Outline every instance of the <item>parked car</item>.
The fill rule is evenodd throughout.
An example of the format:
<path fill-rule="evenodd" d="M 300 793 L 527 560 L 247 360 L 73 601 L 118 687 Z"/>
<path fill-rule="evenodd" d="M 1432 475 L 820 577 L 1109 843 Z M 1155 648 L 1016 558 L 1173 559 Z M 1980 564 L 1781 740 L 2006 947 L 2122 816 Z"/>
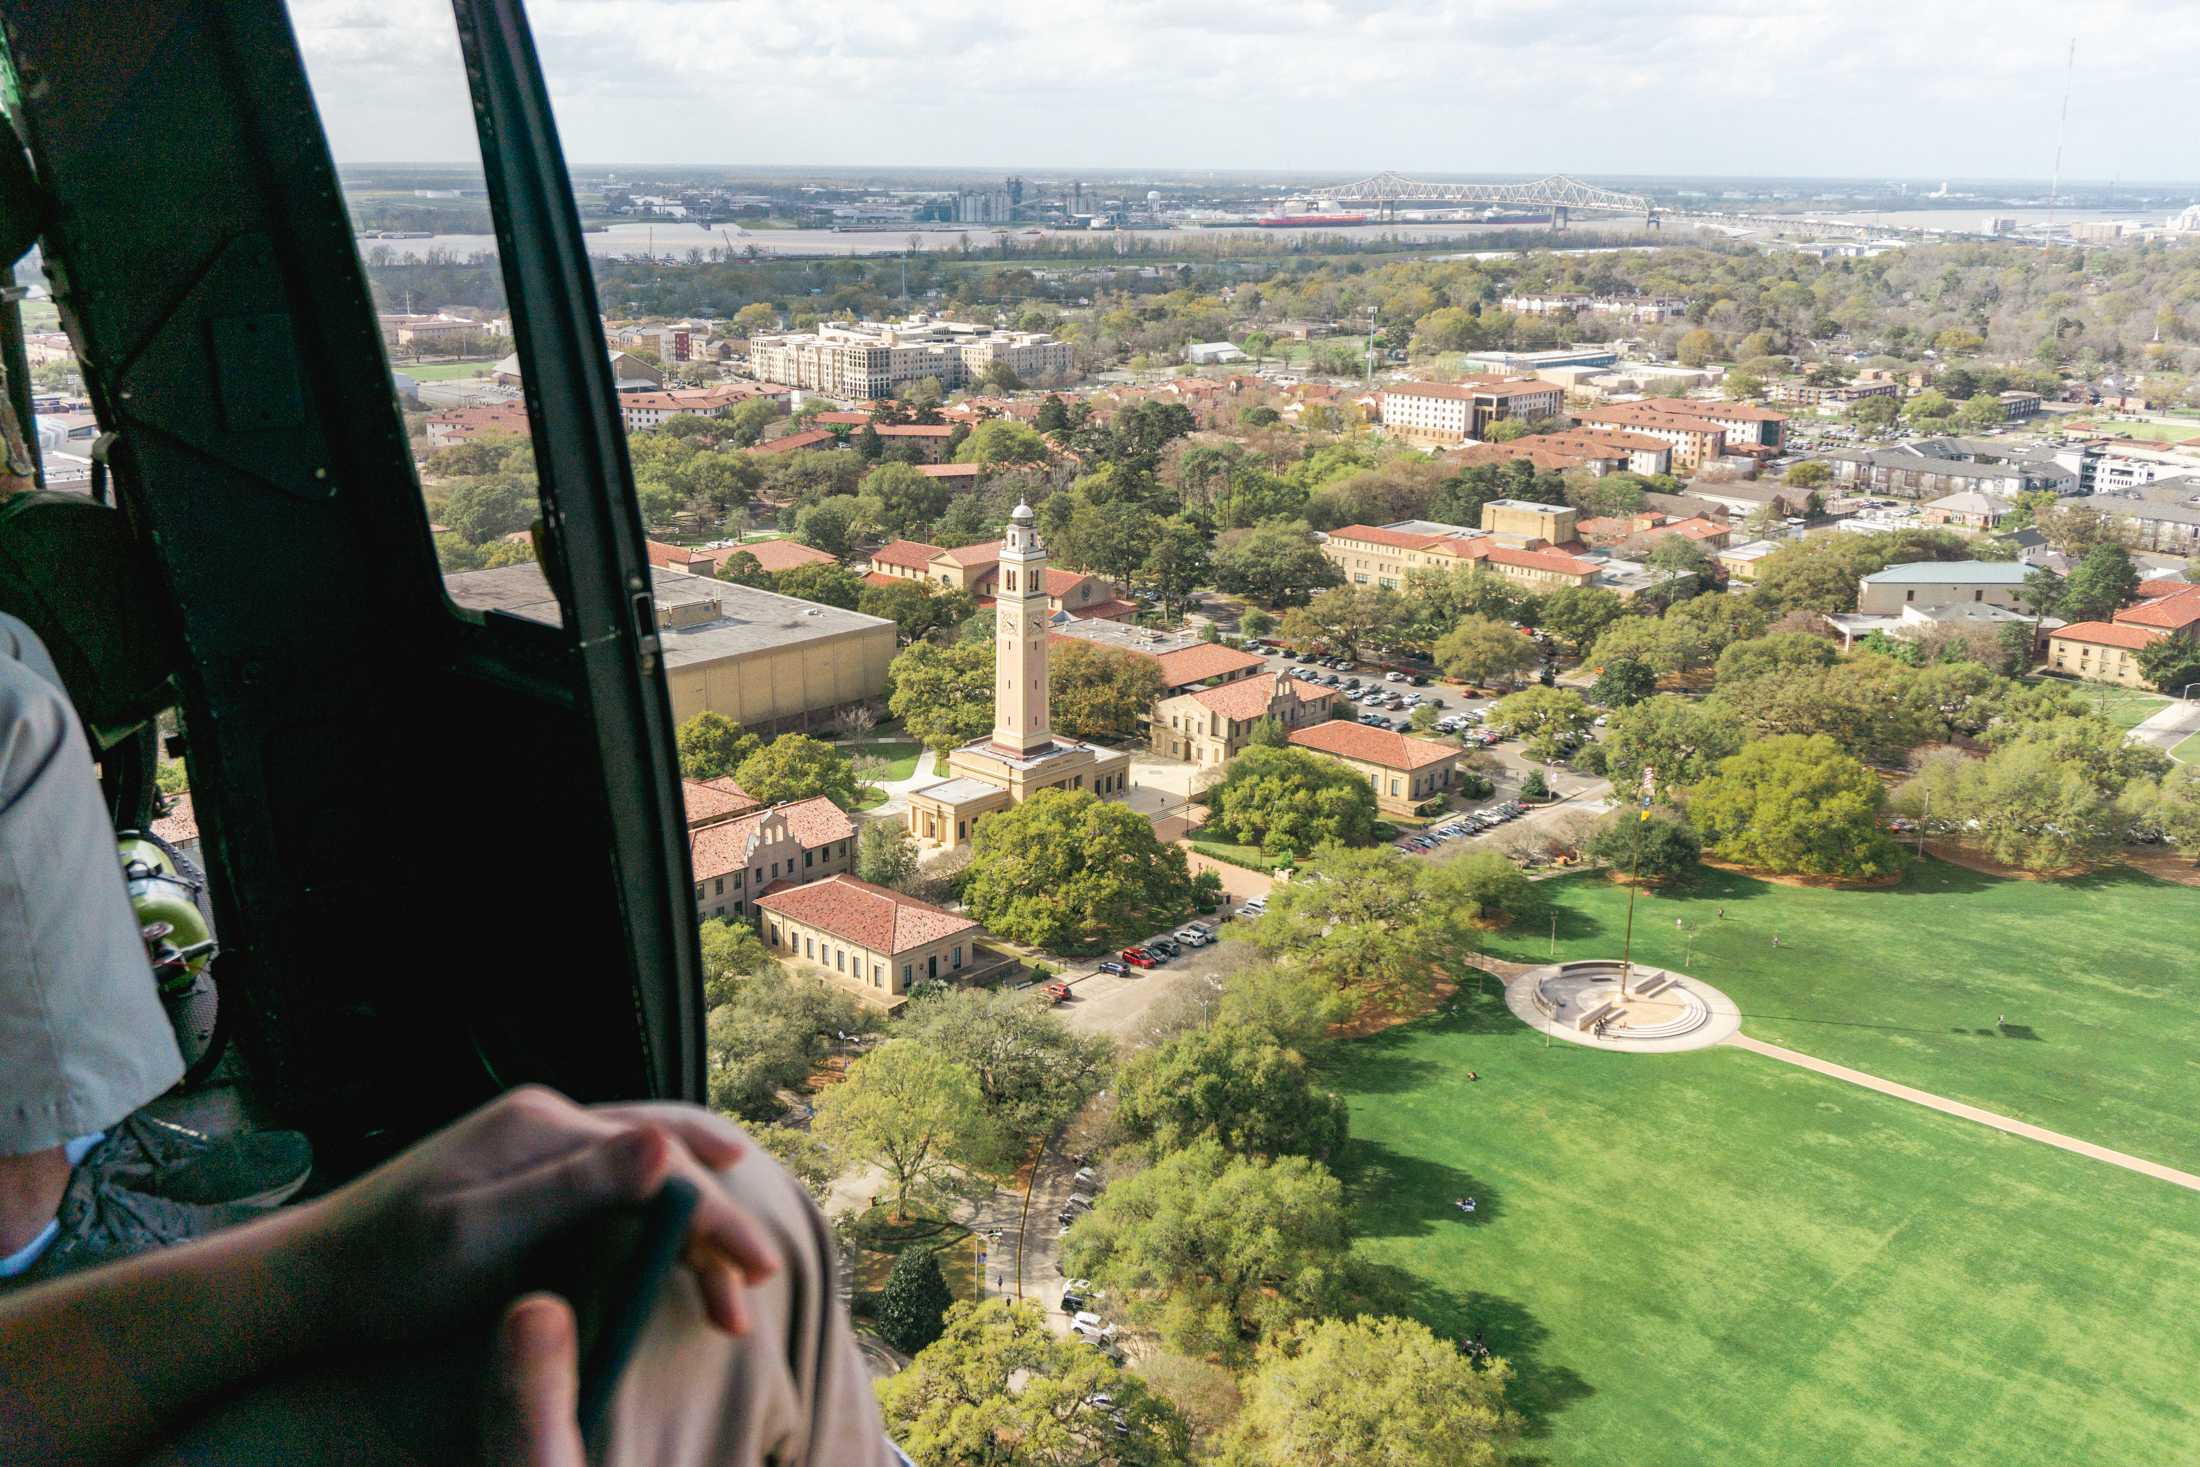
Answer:
<path fill-rule="evenodd" d="M 1128 965 L 1116 959 L 1105 959 L 1098 962 L 1095 966 L 1099 971 L 1119 976 L 1127 976 L 1130 970 Z"/>
<path fill-rule="evenodd" d="M 1406 674 L 1393 670 L 1384 673 L 1385 681 L 1394 683 L 1406 681 Z"/>
<path fill-rule="evenodd" d="M 1143 949 L 1134 947 L 1123 949 L 1119 955 L 1121 960 L 1135 967 L 1145 969 L 1157 966 L 1155 958 Z"/>
<path fill-rule="evenodd" d="M 1043 991 L 1053 1002 L 1058 1003 L 1067 1001 L 1072 997 L 1070 986 L 1065 982 L 1057 980 L 1046 985 Z"/>
<path fill-rule="evenodd" d="M 1155 938 L 1144 945 L 1146 951 L 1157 956 L 1164 962 L 1180 957 L 1183 949 L 1172 940 L 1167 938 Z"/>
<path fill-rule="evenodd" d="M 1061 1312 L 1073 1314 L 1083 1311 L 1088 1301 L 1085 1296 L 1075 1293 L 1066 1291 L 1061 1295 L 1059 1305 Z"/>
<path fill-rule="evenodd" d="M 1192 928 L 1179 929 L 1173 936 L 1175 940 L 1187 947 L 1198 948 L 1209 944 L 1214 940 L 1208 933 Z"/>

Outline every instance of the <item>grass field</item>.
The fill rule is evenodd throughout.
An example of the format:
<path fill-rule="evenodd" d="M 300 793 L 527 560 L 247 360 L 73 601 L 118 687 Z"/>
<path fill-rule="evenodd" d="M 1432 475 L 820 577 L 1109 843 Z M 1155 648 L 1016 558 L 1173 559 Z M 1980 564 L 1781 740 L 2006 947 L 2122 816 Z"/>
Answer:
<path fill-rule="evenodd" d="M 2200 734 L 2194 734 L 2186 738 L 2172 748 L 2169 752 L 2171 758 L 2186 763 L 2200 762 Z"/>
<path fill-rule="evenodd" d="M 1688 890 L 1643 898 L 1636 907 L 1635 960 L 1692 973 L 1722 989 L 1741 1007 L 1746 1034 L 2185 1170 L 2200 1171 L 2200 1033 L 2200 973 L 2192 959 L 2193 934 L 2200 933 L 2200 892 L 2123 869 L 2065 882 L 2001 881 L 1929 859 L 1893 889 L 1843 891 L 1788 887 L 1710 870 Z M 1616 956 L 1621 950 L 1626 891 L 1594 873 L 1554 880 L 1544 888 L 1558 901 L 1558 957 Z M 1523 961 L 1544 961 L 1551 947 L 1546 932 L 1495 935 L 1490 951 Z"/>
<path fill-rule="evenodd" d="M 2106 420 L 2099 423 L 2101 430 L 2107 433 L 2123 435 L 2142 441 L 2160 443 L 2180 442 L 2200 435 L 2200 425 L 2189 421 L 2180 423 L 2153 421 L 2132 421 Z"/>
<path fill-rule="evenodd" d="M 2200 1198 L 2179 1188 L 1727 1048 L 1670 1056 L 1620 1056 L 1543 1040 L 1486 995 L 1468 995 L 1443 1015 L 1347 1045 L 1336 1077 L 1350 1104 L 1353 1140 L 1342 1166 L 1355 1198 L 1360 1254 L 1392 1279 L 1412 1312 L 1454 1338 L 1480 1330 L 1519 1370 L 1513 1395 L 1533 1424 L 1528 1455 L 1556 1467 L 1694 1467 L 1698 1464 L 1985 1464 L 2039 1467 L 2190 1460 L 2200 1429 L 2190 1378 L 2200 1300 Z M 1451 1206 L 1468 1193 L 1479 1201 L 1471 1221 Z"/>

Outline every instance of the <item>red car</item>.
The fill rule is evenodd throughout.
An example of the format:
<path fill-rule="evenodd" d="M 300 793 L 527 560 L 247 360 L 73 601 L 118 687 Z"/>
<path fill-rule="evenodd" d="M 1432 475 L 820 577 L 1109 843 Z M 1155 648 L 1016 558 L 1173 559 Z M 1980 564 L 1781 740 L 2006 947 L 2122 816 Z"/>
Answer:
<path fill-rule="evenodd" d="M 1067 1001 L 1071 995 L 1071 990 L 1067 983 L 1057 981 L 1048 983 L 1043 990 L 1051 1000 L 1057 1003 Z"/>
<path fill-rule="evenodd" d="M 1156 959 L 1142 948 L 1133 947 L 1122 950 L 1119 955 L 1123 961 L 1141 968 L 1154 968 L 1157 964 Z"/>

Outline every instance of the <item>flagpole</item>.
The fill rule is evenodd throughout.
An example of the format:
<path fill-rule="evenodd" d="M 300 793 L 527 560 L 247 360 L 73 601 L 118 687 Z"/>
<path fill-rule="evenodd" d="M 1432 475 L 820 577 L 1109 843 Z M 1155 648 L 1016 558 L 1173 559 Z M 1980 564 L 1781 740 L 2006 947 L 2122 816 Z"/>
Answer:
<path fill-rule="evenodd" d="M 1632 869 L 1629 873 L 1629 896 L 1623 944 L 1623 958 L 1619 984 L 1619 1001 L 1624 1003 L 1628 995 L 1628 985 L 1631 974 L 1631 950 L 1632 928 L 1637 892 L 1640 880 L 1640 844 L 1643 826 L 1647 821 L 1654 796 L 1654 768 L 1645 765 L 1640 788 L 1640 805 L 1632 848 Z"/>

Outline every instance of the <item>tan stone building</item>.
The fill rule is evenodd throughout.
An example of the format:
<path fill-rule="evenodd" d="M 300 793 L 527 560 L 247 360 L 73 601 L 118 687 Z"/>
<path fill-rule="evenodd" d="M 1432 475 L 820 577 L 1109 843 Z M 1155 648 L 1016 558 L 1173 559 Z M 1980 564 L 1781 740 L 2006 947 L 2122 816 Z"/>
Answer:
<path fill-rule="evenodd" d="M 817 976 L 880 1008 L 897 1007 L 917 980 L 948 977 L 977 965 L 979 924 L 895 891 L 839 873 L 807 884 L 768 889 L 754 901 L 764 945 L 797 970 Z"/>
<path fill-rule="evenodd" d="M 1063 380 L 1076 372 L 1071 346 L 1043 333 L 1010 331 L 983 324 L 936 320 L 919 315 L 904 321 L 822 325 L 815 332 L 758 334 L 749 340 L 749 370 L 759 379 L 849 399 L 872 400 L 893 396 L 901 386 L 931 376 L 945 391 L 979 380 L 994 364 L 1004 365 L 1027 383 Z"/>
<path fill-rule="evenodd" d="M 1970 603 L 2017 609 L 2024 608 L 2023 589 L 2031 567 L 2015 562 L 1960 561 L 1908 563 L 1892 566 L 1860 579 L 1857 613 L 1894 616 L 1907 606 L 1931 607 Z"/>
<path fill-rule="evenodd" d="M 948 758 L 949 778 L 908 793 L 908 829 L 921 846 L 941 850 L 966 843 L 980 817 L 1019 804 L 1043 789 L 1084 790 L 1103 797 L 1119 796 L 1128 786 L 1130 755 L 1093 744 L 1054 737 L 1050 728 L 1048 667 L 1050 608 L 1046 590 L 1046 552 L 1028 505 L 1019 504 L 996 552 L 996 641 L 995 724 L 991 736 L 954 750 Z"/>
<path fill-rule="evenodd" d="M 664 669 L 676 722 L 713 710 L 759 734 L 813 727 L 844 708 L 884 698 L 887 667 L 897 649 L 895 622 L 700 576 L 652 566 L 653 599 Z M 466 612 L 506 614 L 555 625 L 562 621 L 561 608 L 537 565 L 526 564 L 446 576 L 448 595 Z"/>
<path fill-rule="evenodd" d="M 1249 744 L 1254 726 L 1263 718 L 1274 718 L 1288 731 L 1330 719 L 1338 693 L 1293 677 L 1265 673 L 1196 689 L 1159 700 L 1152 711 L 1151 740 L 1153 750 L 1164 757 L 1185 760 L 1205 768 L 1220 768 Z"/>
<path fill-rule="evenodd" d="M 984 605 L 992 602 L 1000 576 L 1000 555 L 1004 542 L 998 540 L 950 549 L 905 539 L 892 541 L 870 555 L 869 574 L 968 591 Z M 1080 618 L 1127 620 L 1136 613 L 1135 605 L 1119 596 L 1114 585 L 1104 578 L 1074 571 L 1047 568 L 1041 580 L 1050 611 Z"/>
<path fill-rule="evenodd" d="M 1604 405 L 1583 410 L 1578 416 L 1579 426 L 1598 431 L 1622 431 L 1659 439 L 1670 446 L 1674 472 L 1691 471 L 1721 456 L 1726 452 L 1727 430 L 1721 424 L 1696 411 L 1676 412 L 1637 402 Z"/>
<path fill-rule="evenodd" d="M 777 884 L 810 882 L 853 869 L 856 829 L 850 817 L 825 797 L 816 797 L 724 818 L 691 829 L 689 835 L 698 919 L 746 919 L 757 896 Z"/>
<path fill-rule="evenodd" d="M 1556 545 L 1575 540 L 1578 511 L 1572 507 L 1509 498 L 1492 501 L 1481 507 L 1481 529 L 1508 544 L 1527 545 L 1539 541 L 1546 545 Z"/>
<path fill-rule="evenodd" d="M 1416 806 L 1452 786 L 1463 751 L 1460 747 L 1342 720 L 1336 720 L 1291 732 L 1290 744 L 1338 760 L 1368 779 L 1381 811 L 1399 815 L 1410 814 Z"/>
<path fill-rule="evenodd" d="M 2200 638 L 2200 586 L 2180 586 L 2116 612 L 2111 622 L 2082 622 L 2065 625 L 2049 634 L 2048 664 L 2051 668 L 2080 678 L 2137 687 L 2152 686 L 2140 669 L 2139 654 L 2148 646 L 2167 637 Z"/>
<path fill-rule="evenodd" d="M 1379 527 L 1353 524 L 1329 532 L 1322 545 L 1323 555 L 1337 565 L 1348 583 L 1402 589 L 1410 572 L 1421 569 L 1448 571 L 1468 565 L 1542 591 L 1594 584 L 1600 568 L 1597 562 L 1552 549 L 1505 545 L 1488 532 L 1426 522 L 1405 522 L 1402 526 Z"/>

